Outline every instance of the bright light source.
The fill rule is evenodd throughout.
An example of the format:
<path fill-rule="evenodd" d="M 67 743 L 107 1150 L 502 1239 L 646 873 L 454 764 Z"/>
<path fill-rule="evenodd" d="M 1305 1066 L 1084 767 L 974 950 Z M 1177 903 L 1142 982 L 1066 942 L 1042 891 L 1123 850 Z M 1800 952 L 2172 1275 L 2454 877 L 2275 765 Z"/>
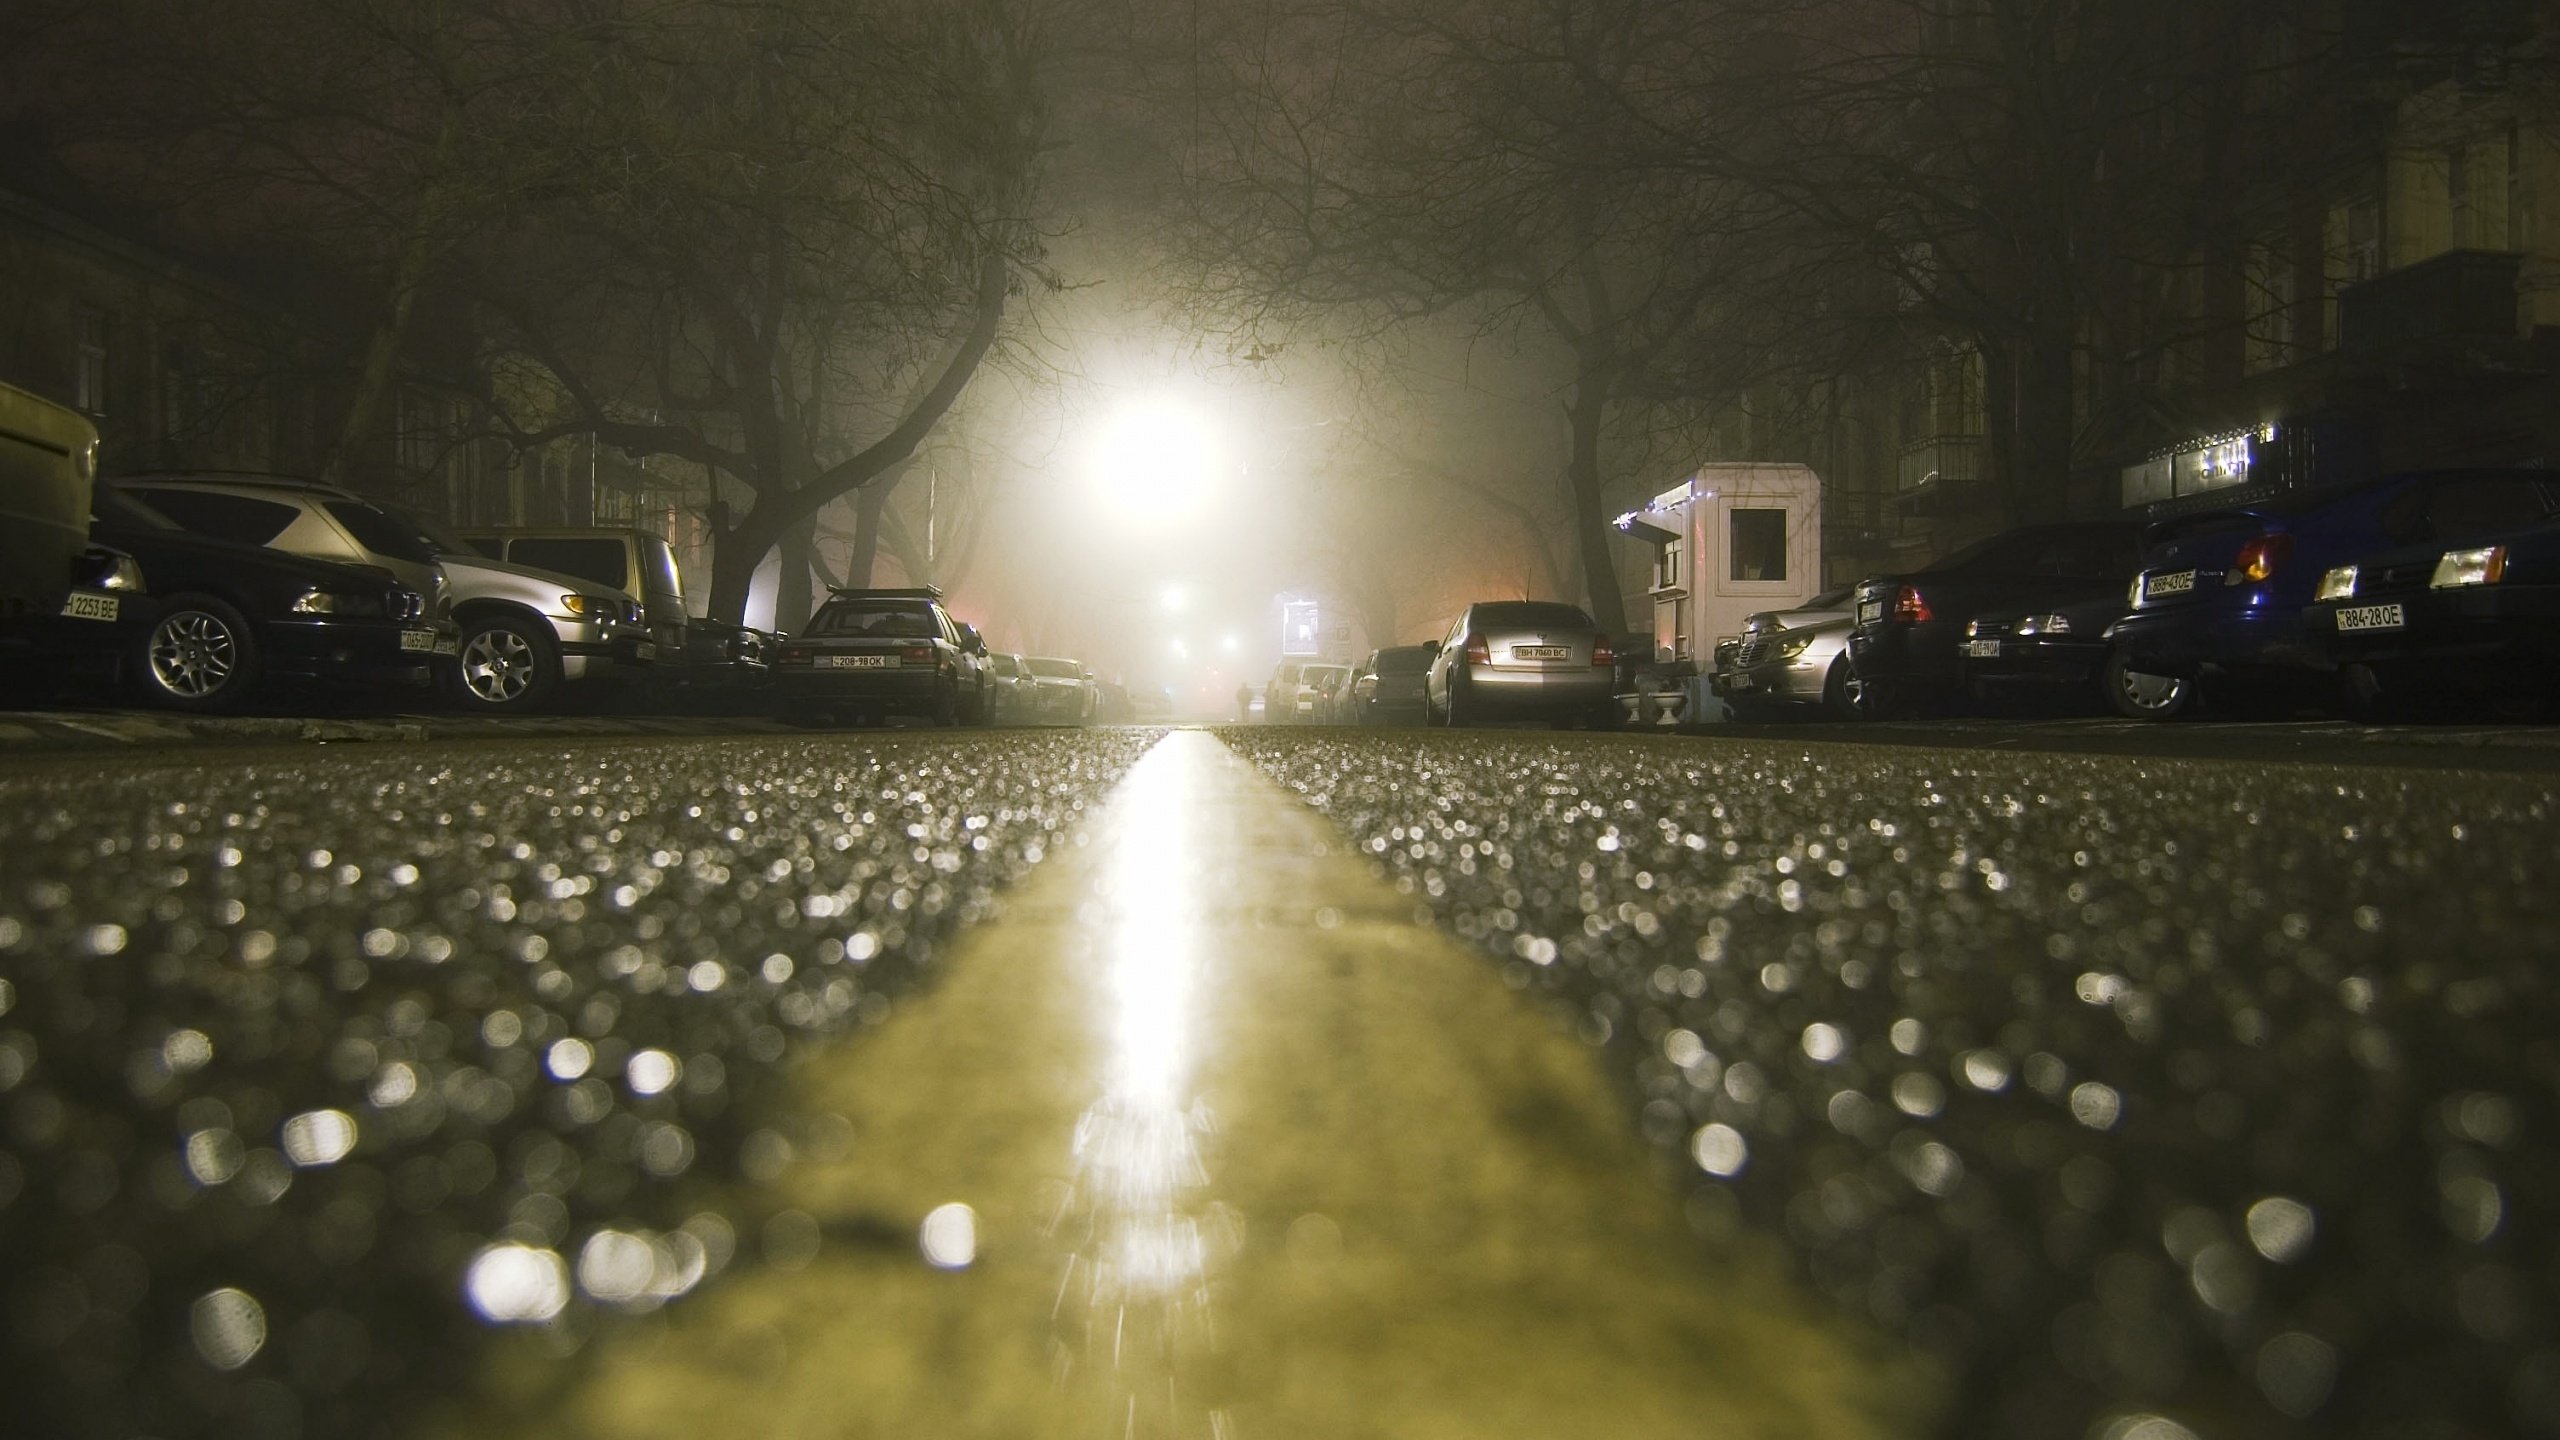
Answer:
<path fill-rule="evenodd" d="M 1170 651 L 1176 659 L 1189 659 L 1189 649 L 1186 642 L 1178 638 L 1170 641 Z"/>
<path fill-rule="evenodd" d="M 1181 403 L 1161 398 L 1129 403 L 1113 414 L 1096 436 L 1089 459 L 1092 482 L 1101 500 L 1126 520 L 1150 526 L 1172 524 L 1194 516 L 1203 507 L 1227 463 L 1213 427 L 1200 413 Z"/>
<path fill-rule="evenodd" d="M 1187 587 L 1179 584 L 1173 584 L 1165 587 L 1160 593 L 1160 606 L 1167 614 L 1179 614 L 1187 608 L 1190 596 Z"/>
<path fill-rule="evenodd" d="M 1235 653 L 1239 648 L 1240 643 L 1238 637 L 1233 634 L 1228 634 L 1221 637 L 1220 645 L 1221 650 L 1227 653 Z"/>

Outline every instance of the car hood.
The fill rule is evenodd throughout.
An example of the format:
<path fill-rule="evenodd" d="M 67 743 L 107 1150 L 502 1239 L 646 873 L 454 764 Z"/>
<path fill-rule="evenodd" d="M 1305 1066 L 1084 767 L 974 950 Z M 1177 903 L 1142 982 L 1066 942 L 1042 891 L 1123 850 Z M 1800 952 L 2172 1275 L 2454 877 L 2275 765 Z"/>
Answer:
<path fill-rule="evenodd" d="M 456 591 L 475 590 L 505 585 L 510 581 L 528 581 L 594 597 L 626 600 L 630 598 L 621 589 L 560 572 L 504 561 L 447 553 L 440 556 L 440 561 Z"/>
<path fill-rule="evenodd" d="M 1754 613 L 1746 618 L 1744 631 L 1797 630 L 1854 622 L 1854 609 L 1825 607 L 1818 609 L 1800 609 Z"/>

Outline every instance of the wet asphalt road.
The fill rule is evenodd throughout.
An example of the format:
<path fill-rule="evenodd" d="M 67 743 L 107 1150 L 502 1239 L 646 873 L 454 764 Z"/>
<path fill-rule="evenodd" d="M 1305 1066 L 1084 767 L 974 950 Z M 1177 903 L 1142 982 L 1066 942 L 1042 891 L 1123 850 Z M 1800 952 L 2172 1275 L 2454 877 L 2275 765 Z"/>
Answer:
<path fill-rule="evenodd" d="M 1901 1337 L 1951 1377 L 1946 1433 L 2177 1440 L 2184 1436 L 2560 1434 L 2554 1024 L 2553 780 L 2547 776 L 1714 739 L 1236 730 L 1224 742 L 1329 819 L 1411 911 L 1484 957 L 1481 983 L 1539 996 L 1612 1081 L 1705 1253 L 1776 1250 L 1845 1327 Z M 409 1399 L 463 1383 L 495 1322 L 536 1319 L 561 1355 L 615 1329 L 603 1312 L 669 1308 L 859 1242 L 787 1203 L 781 1176 L 853 1150 L 833 1112 L 795 1102 L 797 1080 L 896 1034 L 955 933 L 1051 850 L 1068 849 L 1153 737 L 1113 731 L 269 750 L 15 764 L 0 782 L 0 1314 L 16 1434 L 396 1435 Z"/>

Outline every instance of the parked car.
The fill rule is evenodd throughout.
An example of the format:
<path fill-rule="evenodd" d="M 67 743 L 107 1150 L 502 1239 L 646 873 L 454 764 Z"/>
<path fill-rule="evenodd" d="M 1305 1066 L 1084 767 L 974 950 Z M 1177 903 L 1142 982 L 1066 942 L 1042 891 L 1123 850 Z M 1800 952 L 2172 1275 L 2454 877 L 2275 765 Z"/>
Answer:
<path fill-rule="evenodd" d="M 1261 722 L 1269 724 L 1295 723 L 1295 704 L 1303 661 L 1284 659 L 1277 662 L 1262 691 Z"/>
<path fill-rule="evenodd" d="M 1125 686 L 1113 681 L 1097 681 L 1098 695 L 1096 717 L 1100 724 L 1131 724 L 1136 722 L 1136 711 L 1129 692 Z"/>
<path fill-rule="evenodd" d="M 1098 690 L 1089 671 L 1078 660 L 1062 657 L 1028 657 L 1023 661 L 1032 682 L 1029 717 L 1038 723 L 1080 725 L 1092 722 L 1098 709 Z"/>
<path fill-rule="evenodd" d="M 29 672 L 11 687 L 25 694 L 32 681 L 61 679 L 64 661 L 79 671 L 112 677 L 119 659 L 150 620 L 143 573 L 130 556 L 92 541 L 89 517 L 97 463 L 97 436 L 92 424 L 75 410 L 0 384 L 0 514 L 8 522 L 0 525 L 0 657 Z"/>
<path fill-rule="evenodd" d="M 2523 511 L 2536 495 L 2542 513 L 2516 525 L 2396 547 L 2324 572 L 2304 627 L 2340 672 L 2344 700 L 2353 712 L 2373 718 L 2507 698 L 2560 699 L 2560 476 L 2534 487 L 2507 487 L 2496 497 Z M 2461 520 L 2447 504 L 2444 521 Z"/>
<path fill-rule="evenodd" d="M 2312 683 L 2325 698 L 2336 690 L 2335 658 L 2307 626 L 2305 613 L 2329 570 L 2393 548 L 2443 544 L 2528 524 L 2546 511 L 2550 473 L 2527 470 L 2448 470 L 2401 474 L 2355 486 L 2296 494 L 2160 523 L 2147 532 L 2147 550 L 2128 597 L 2129 613 L 2111 628 L 2105 678 L 2110 702 L 2124 715 L 2154 719 L 2175 718 L 2217 688 L 2250 683 Z"/>
<path fill-rule="evenodd" d="M 553 709 L 563 685 L 595 682 L 655 661 L 639 604 L 615 589 L 562 573 L 489 559 L 452 534 L 339 487 L 293 478 L 239 475 L 154 475 L 121 478 L 116 484 L 195 533 L 319 559 L 377 566 L 429 599 L 430 614 L 453 619 L 459 631 L 453 663 L 440 667 L 448 697 L 463 709 L 502 716 Z"/>
<path fill-rule="evenodd" d="M 634 527 L 456 527 L 452 532 L 486 557 L 572 576 L 618 590 L 642 604 L 647 638 L 657 646 L 659 659 L 673 670 L 679 656 L 689 665 L 693 658 L 686 639 L 689 624 L 706 624 L 723 633 L 731 629 L 716 622 L 691 620 L 675 555 L 664 536 Z"/>
<path fill-rule="evenodd" d="M 1311 663 L 1298 666 L 1294 689 L 1288 695 L 1283 718 L 1289 723 L 1314 725 L 1338 723 L 1336 701 L 1347 695 L 1351 672 L 1350 666 L 1328 663 Z"/>
<path fill-rule="evenodd" d="M 383 700 L 407 705 L 432 682 L 431 657 L 454 646 L 455 625 L 427 614 L 426 598 L 379 568 L 315 560 L 278 551 L 194 535 L 132 496 L 107 485 L 93 496 L 93 535 L 133 556 L 156 587 L 149 624 L 136 638 L 123 672 L 135 693 L 152 706 L 199 712 L 237 711 L 280 684 L 304 682 L 361 688 Z"/>
<path fill-rule="evenodd" d="M 1478 601 L 1462 610 L 1436 652 L 1426 678 L 1426 722 L 1457 727 L 1492 719 L 1544 719 L 1557 724 L 1578 721 L 1600 728 L 1614 728 L 1619 717 L 1615 693 L 1615 646 L 1581 608 L 1556 601 Z"/>
<path fill-rule="evenodd" d="M 1849 642 L 1860 712 L 1886 717 L 1949 704 L 1961 695 L 1964 628 L 1978 614 L 2032 609 L 2076 599 L 2096 589 L 2122 586 L 2140 562 L 2140 528 L 2130 521 L 2089 521 L 2031 526 L 1999 533 L 1911 573 L 1871 576 L 1854 588 L 1854 623 Z"/>
<path fill-rule="evenodd" d="M 1717 646 L 1715 669 L 1709 678 L 1710 689 L 1742 720 L 1756 720 L 1806 713 L 1818 707 L 1840 719 L 1856 719 L 1858 688 L 1849 659 L 1848 644 L 1853 623 L 1850 587 L 1818 594 L 1793 610 L 1752 613 L 1730 649 Z"/>
<path fill-rule="evenodd" d="M 1419 723 L 1427 717 L 1427 677 L 1436 647 L 1426 644 L 1375 649 L 1356 669 L 1349 692 L 1346 723 L 1368 726 L 1402 722 Z"/>
<path fill-rule="evenodd" d="M 837 589 L 800 632 L 781 645 L 774 671 L 774 696 L 781 716 L 799 723 L 866 721 L 899 715 L 923 718 L 942 726 L 985 723 L 992 686 L 980 633 L 951 615 L 935 587 L 894 589 Z"/>
<path fill-rule="evenodd" d="M 2105 632 L 2126 610 L 2126 598 L 2120 586 L 2073 600 L 2043 603 L 2026 611 L 1994 611 L 1976 617 L 1966 625 L 1962 672 L 1967 692 L 1979 699 L 2068 706 L 2086 704 L 2102 709 L 2107 705 L 2105 664 L 2110 648 Z"/>
<path fill-rule="evenodd" d="M 1012 653 L 991 652 L 987 657 L 990 686 L 989 715 L 991 722 L 1001 724 L 1019 724 L 1032 722 L 1034 703 L 1031 680 L 1023 657 Z"/>

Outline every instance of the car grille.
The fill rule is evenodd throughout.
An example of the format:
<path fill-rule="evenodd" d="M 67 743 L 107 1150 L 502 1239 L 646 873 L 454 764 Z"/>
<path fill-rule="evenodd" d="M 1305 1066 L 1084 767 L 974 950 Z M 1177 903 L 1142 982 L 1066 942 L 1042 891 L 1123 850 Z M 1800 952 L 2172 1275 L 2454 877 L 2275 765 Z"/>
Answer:
<path fill-rule="evenodd" d="M 1758 632 L 1744 637 L 1736 650 L 1733 663 L 1740 668 L 1752 666 L 1777 655 L 1782 632 Z"/>

